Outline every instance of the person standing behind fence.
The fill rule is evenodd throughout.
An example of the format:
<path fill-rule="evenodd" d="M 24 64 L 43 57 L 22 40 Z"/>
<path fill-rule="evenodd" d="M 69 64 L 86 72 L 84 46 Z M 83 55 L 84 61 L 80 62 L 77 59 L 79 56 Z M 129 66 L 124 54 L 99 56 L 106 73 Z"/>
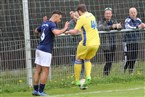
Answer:
<path fill-rule="evenodd" d="M 80 86 L 80 75 L 82 67 L 82 61 L 80 60 L 84 60 L 86 76 L 86 78 L 85 82 L 83 86 L 86 87 L 91 81 L 91 71 L 92 65 L 90 61 L 94 56 L 95 56 L 100 44 L 100 39 L 99 34 L 97 28 L 96 20 L 93 14 L 87 11 L 86 5 L 84 4 L 79 4 L 77 8 L 77 12 L 78 12 L 80 16 L 78 20 L 77 21 L 75 28 L 71 30 L 65 32 L 68 34 L 74 34 L 79 33 L 82 28 L 83 33 L 82 31 L 81 35 L 82 33 L 82 39 L 79 43 L 78 47 L 77 48 L 76 59 L 74 67 L 75 77 L 76 85 Z"/>
<path fill-rule="evenodd" d="M 140 31 L 133 31 L 129 32 L 126 32 L 124 35 L 124 40 L 123 44 L 124 48 L 124 59 L 125 57 L 124 72 L 125 72 L 127 68 L 129 69 L 129 73 L 132 73 L 134 68 L 135 63 L 138 55 L 138 43 L 140 39 L 140 33 L 141 35 Z M 130 17 L 126 18 L 125 23 L 125 29 L 138 29 L 145 28 L 145 24 L 143 23 L 142 23 L 141 19 L 137 18 L 137 9 L 133 7 L 129 9 L 129 16 Z"/>
<path fill-rule="evenodd" d="M 69 22 L 68 30 L 73 29 L 74 29 L 75 26 L 78 18 L 79 18 L 79 14 L 78 13 L 74 11 L 70 11 L 70 14 L 69 12 L 71 19 Z"/>
<path fill-rule="evenodd" d="M 103 73 L 103 75 L 109 75 L 111 68 L 114 56 L 115 56 L 116 45 L 115 42 L 115 34 L 113 33 L 103 33 L 99 36 L 101 36 L 101 42 L 102 46 L 101 46 L 103 50 L 106 62 L 104 66 Z M 116 23 L 118 22 L 116 20 L 112 18 L 112 8 L 105 8 L 104 13 L 104 15 L 103 19 L 99 21 L 98 28 L 99 31 L 108 31 L 116 29 L 121 29 L 122 27 L 120 23 Z"/>
<path fill-rule="evenodd" d="M 51 18 L 48 20 L 47 21 L 47 17 L 43 17 L 43 21 L 35 30 L 36 33 L 40 32 L 40 42 L 37 47 L 36 49 L 35 56 L 35 62 L 36 66 L 34 76 L 34 92 L 33 90 L 32 95 L 41 96 L 48 96 L 46 95 L 48 94 L 44 93 L 44 89 L 46 82 L 48 78 L 49 68 L 51 64 L 52 54 L 54 38 L 55 38 L 55 35 L 59 35 L 67 30 L 68 26 L 68 22 L 66 22 L 64 28 L 60 30 L 57 29 L 56 24 L 56 23 L 60 22 L 62 17 L 62 13 L 59 11 L 54 11 L 52 14 Z"/>

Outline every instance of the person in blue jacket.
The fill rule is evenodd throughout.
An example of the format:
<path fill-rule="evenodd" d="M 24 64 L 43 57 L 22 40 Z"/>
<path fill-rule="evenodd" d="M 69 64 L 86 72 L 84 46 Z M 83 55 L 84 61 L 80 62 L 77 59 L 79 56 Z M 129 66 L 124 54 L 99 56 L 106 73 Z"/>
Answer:
<path fill-rule="evenodd" d="M 125 61 L 124 68 L 124 72 L 126 72 L 127 67 L 128 69 L 130 74 L 133 73 L 134 68 L 135 64 L 138 54 L 138 47 L 139 41 L 141 37 L 141 31 L 129 31 L 131 32 L 126 32 L 124 35 L 124 40 L 123 44 L 124 50 L 124 55 Z M 140 18 L 137 18 L 137 9 L 135 7 L 131 7 L 129 10 L 129 17 L 126 18 L 125 23 L 125 29 L 140 29 L 145 28 L 145 24 L 143 23 L 142 22 Z"/>

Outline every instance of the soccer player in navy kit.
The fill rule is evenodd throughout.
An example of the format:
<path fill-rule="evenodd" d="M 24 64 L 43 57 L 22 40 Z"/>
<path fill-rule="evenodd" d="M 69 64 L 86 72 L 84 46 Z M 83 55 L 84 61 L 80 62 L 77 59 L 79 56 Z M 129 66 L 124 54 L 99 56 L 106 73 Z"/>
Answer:
<path fill-rule="evenodd" d="M 44 88 L 48 78 L 49 69 L 51 62 L 52 56 L 53 44 L 55 36 L 55 35 L 59 35 L 66 31 L 68 27 L 68 22 L 65 23 L 64 28 L 60 30 L 56 28 L 56 23 L 60 22 L 62 17 L 62 13 L 59 11 L 54 11 L 52 14 L 51 18 L 48 20 L 42 22 L 35 30 L 36 34 L 38 32 L 40 32 L 40 42 L 37 47 L 36 49 L 35 56 L 35 61 L 36 67 L 34 75 L 34 92 L 33 90 L 32 95 L 41 96 L 47 96 L 46 92 L 45 94 L 44 92 Z"/>

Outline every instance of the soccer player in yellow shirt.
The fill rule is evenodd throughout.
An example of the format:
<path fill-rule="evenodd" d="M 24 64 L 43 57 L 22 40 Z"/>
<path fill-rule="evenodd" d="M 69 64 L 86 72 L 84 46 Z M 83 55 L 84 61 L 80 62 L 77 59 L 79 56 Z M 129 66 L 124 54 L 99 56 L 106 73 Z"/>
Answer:
<path fill-rule="evenodd" d="M 80 75 L 82 67 L 82 61 L 80 60 L 84 60 L 86 75 L 86 79 L 84 85 L 88 86 L 87 85 L 91 82 L 91 71 L 92 65 L 90 61 L 94 56 L 95 56 L 100 44 L 100 39 L 99 34 L 97 28 L 96 20 L 94 15 L 92 13 L 88 12 L 85 4 L 79 4 L 77 8 L 77 11 L 79 14 L 80 15 L 78 20 L 77 21 L 75 28 L 71 30 L 65 32 L 65 33 L 70 34 L 75 34 L 81 31 L 82 31 L 81 36 L 82 34 L 82 39 L 79 43 L 78 47 L 77 48 L 76 59 L 74 67 L 75 77 L 76 85 L 80 86 Z"/>

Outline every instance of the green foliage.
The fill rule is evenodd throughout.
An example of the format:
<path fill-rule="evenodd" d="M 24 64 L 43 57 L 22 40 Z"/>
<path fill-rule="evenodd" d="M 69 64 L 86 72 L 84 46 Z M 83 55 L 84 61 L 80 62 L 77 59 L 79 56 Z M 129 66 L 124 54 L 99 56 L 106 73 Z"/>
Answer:
<path fill-rule="evenodd" d="M 19 92 L 25 92 L 30 90 L 32 88 L 27 87 L 29 86 L 25 84 L 17 85 L 12 85 L 14 84 L 9 85 L 11 84 L 6 84 L 3 88 L 2 86 L 2 91 L 0 92 L 4 93 L 8 93 Z"/>
<path fill-rule="evenodd" d="M 123 83 L 128 82 L 141 80 L 145 80 L 145 76 L 144 75 L 140 75 L 134 74 L 136 75 L 126 75 L 120 76 L 122 75 L 118 76 L 108 76 L 101 78 L 94 77 L 94 80 L 93 78 L 92 83 L 101 84 L 115 83 Z"/>
<path fill-rule="evenodd" d="M 137 80 L 133 81 L 133 80 L 129 82 L 119 83 L 107 83 L 103 84 L 103 82 L 99 84 L 93 83 L 91 84 L 87 90 L 81 90 L 77 87 L 76 86 L 69 88 L 71 87 L 66 88 L 68 87 L 62 88 L 57 88 L 57 87 L 55 88 L 51 87 L 51 89 L 46 89 L 45 91 L 48 95 L 49 93 L 49 97 L 145 97 L 144 94 L 144 81 L 139 79 L 140 80 Z M 27 88 L 27 91 L 20 91 L 11 93 L 9 92 L 10 93 L 4 92 L 5 93 L 0 93 L 0 97 L 35 97 L 31 95 L 31 94 L 33 90 L 31 88 Z M 108 81 L 107 79 L 104 80 Z"/>
<path fill-rule="evenodd" d="M 93 77 L 92 80 L 91 84 L 92 86 L 95 85 L 99 85 L 103 84 L 102 85 L 114 83 L 123 83 L 132 82 L 141 81 L 145 81 L 145 75 L 141 75 L 136 74 L 132 75 L 126 75 L 120 76 L 122 75 L 118 76 L 111 76 L 103 77 L 97 78 L 99 77 Z M 64 88 L 70 88 L 75 87 L 73 80 L 74 82 L 74 76 L 69 76 L 65 79 L 57 80 L 50 80 L 48 81 L 45 89 L 47 90 L 51 89 Z M 18 84 L 6 84 L 4 85 L 6 86 L 2 87 L 2 91 L 0 91 L 0 92 L 5 93 L 20 92 L 26 92 L 30 90 L 32 91 L 32 87 L 28 87 L 26 83 L 20 80 L 19 79 Z"/>

